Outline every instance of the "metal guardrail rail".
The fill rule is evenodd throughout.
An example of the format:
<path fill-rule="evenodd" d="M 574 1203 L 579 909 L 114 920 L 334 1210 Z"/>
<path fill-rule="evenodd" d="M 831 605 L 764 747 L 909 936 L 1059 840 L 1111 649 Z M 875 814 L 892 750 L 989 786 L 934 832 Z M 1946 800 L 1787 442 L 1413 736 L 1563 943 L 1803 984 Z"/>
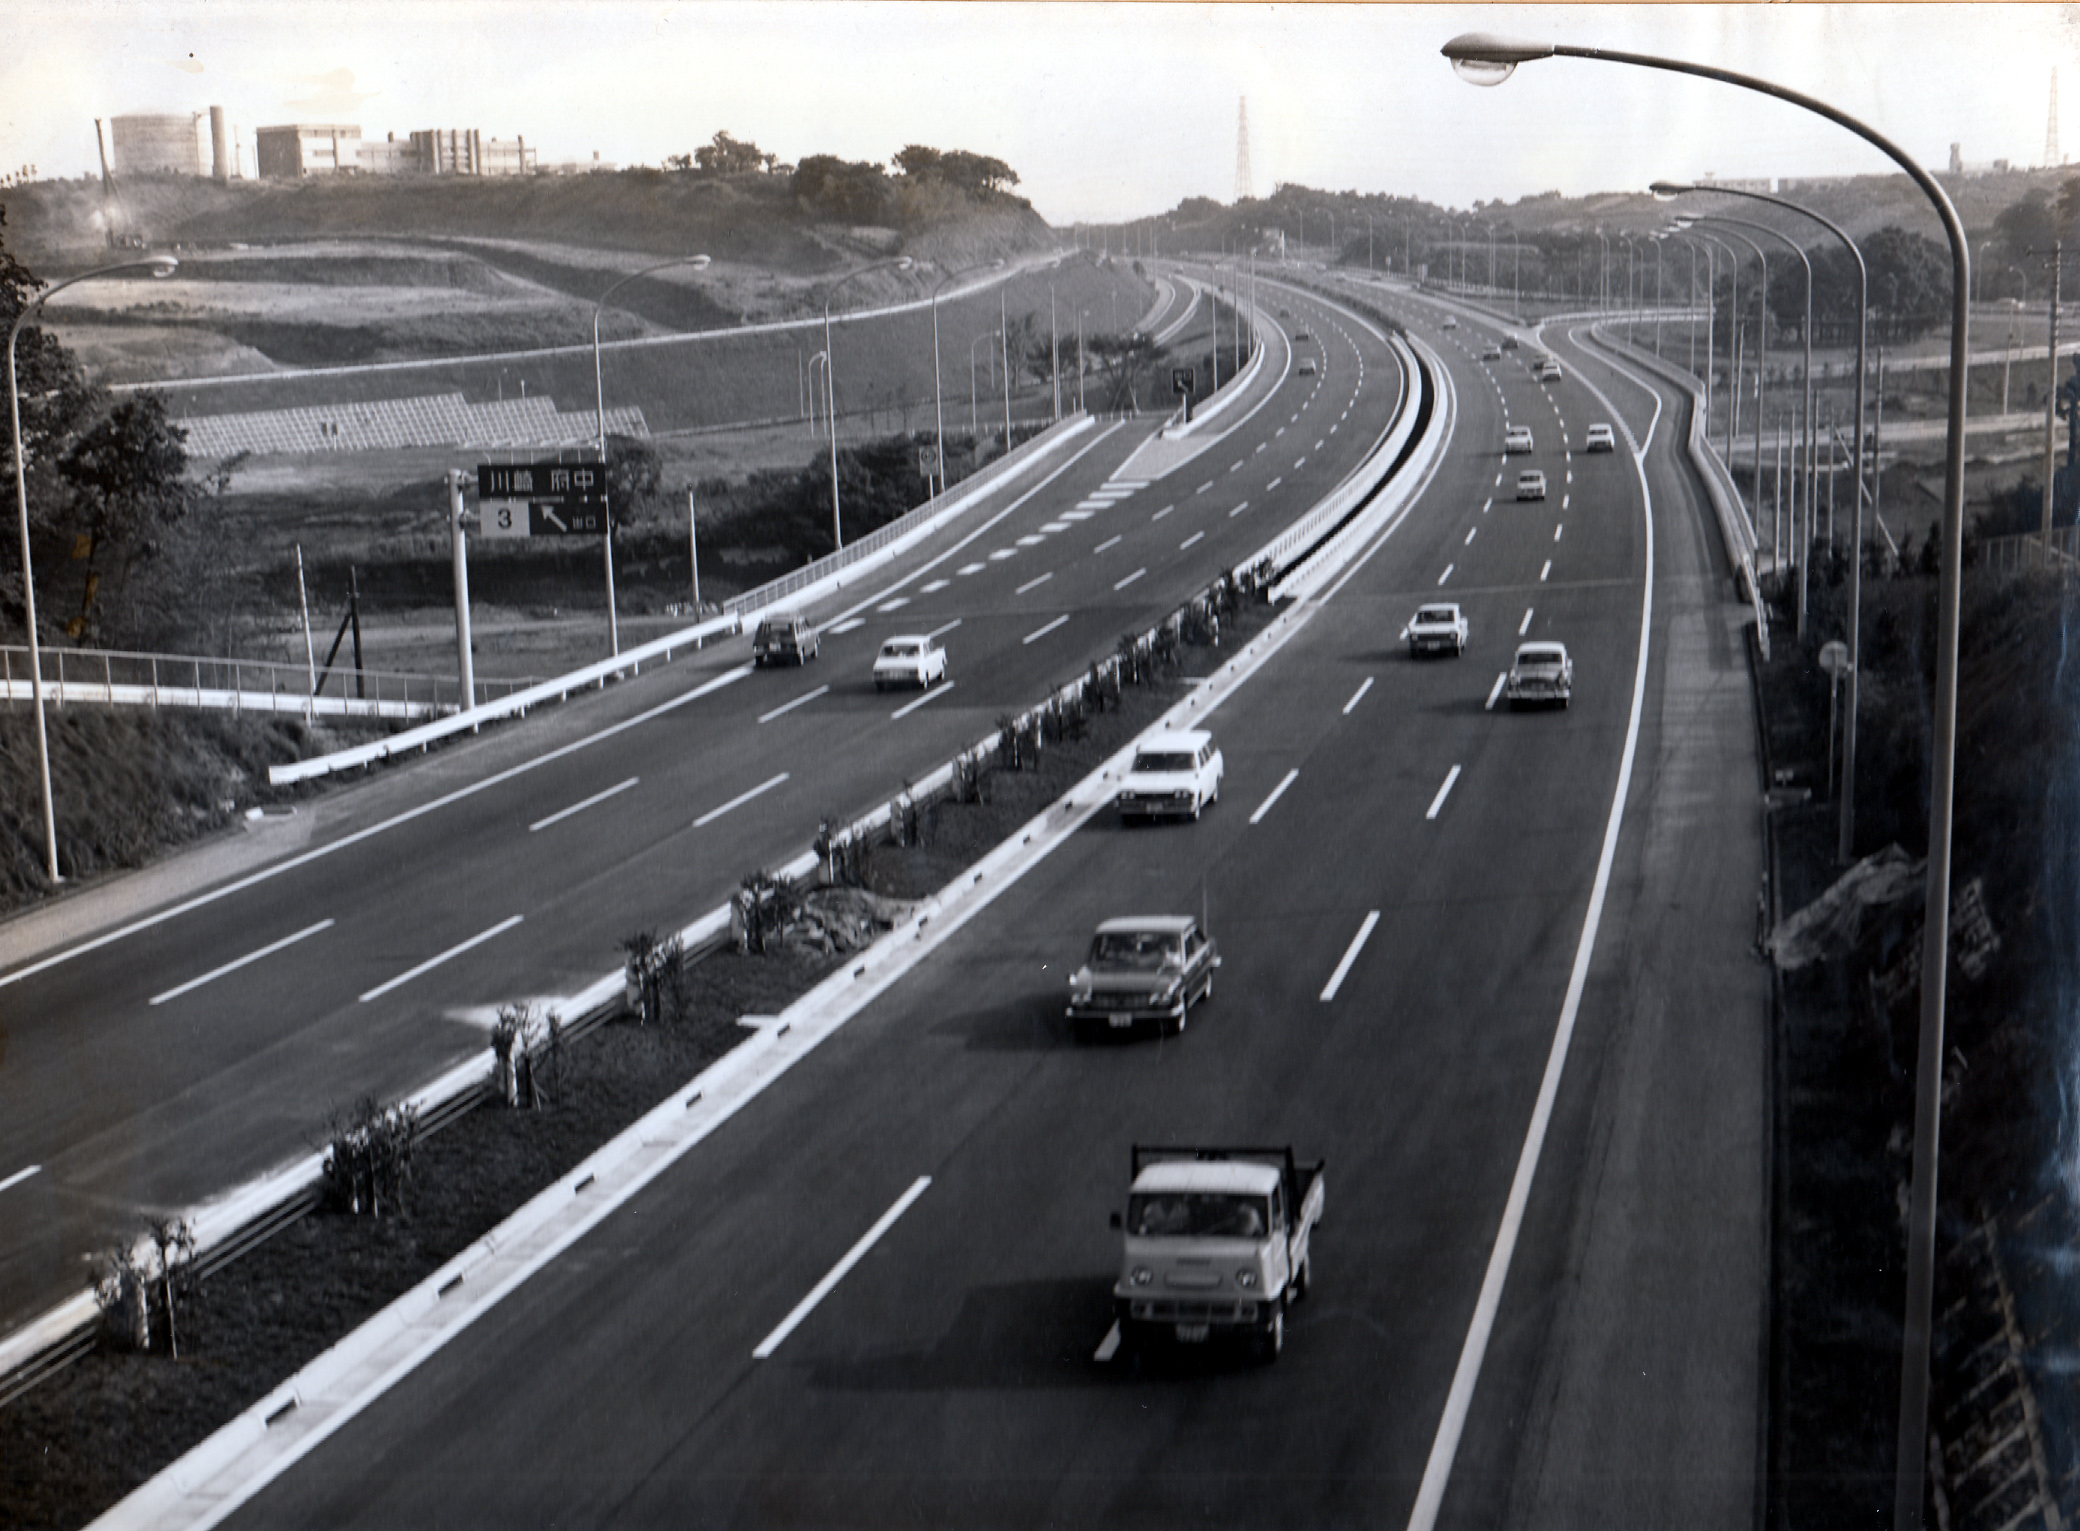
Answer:
<path fill-rule="evenodd" d="M 44 693 L 52 705 L 171 706 L 272 714 L 315 712 L 318 716 L 410 721 L 457 710 L 460 686 L 455 678 L 399 672 L 337 670 L 320 676 L 319 692 L 313 698 L 309 666 L 278 661 L 45 647 L 40 652 Z M 0 645 L 0 699 L 26 703 L 34 698 L 29 652 L 24 645 Z M 475 691 L 480 704 L 537 684 L 533 678 L 477 681 Z M 343 695 L 325 695 L 325 684 L 337 675 Z"/>

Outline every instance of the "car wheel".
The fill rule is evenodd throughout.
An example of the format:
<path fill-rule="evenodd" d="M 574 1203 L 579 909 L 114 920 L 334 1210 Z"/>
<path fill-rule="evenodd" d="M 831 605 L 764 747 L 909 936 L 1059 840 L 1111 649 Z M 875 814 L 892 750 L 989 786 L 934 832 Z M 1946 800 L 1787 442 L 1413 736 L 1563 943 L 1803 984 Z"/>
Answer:
<path fill-rule="evenodd" d="M 1257 1359 L 1266 1364 L 1276 1361 L 1283 1350 L 1285 1324 L 1285 1309 L 1282 1299 L 1274 1308 L 1269 1324 L 1257 1340 Z"/>
<path fill-rule="evenodd" d="M 1209 970 L 1205 983 L 1202 989 L 1200 998 L 1202 1003 L 1209 1002 L 1213 996 L 1214 980 L 1213 973 Z"/>
<path fill-rule="evenodd" d="M 1190 1000 L 1188 994 L 1182 1002 L 1179 1013 L 1169 1025 L 1170 1035 L 1181 1036 L 1187 1028 L 1189 1020 Z"/>
<path fill-rule="evenodd" d="M 1297 1301 L 1304 1300 L 1308 1293 L 1311 1283 L 1311 1255 L 1302 1258 L 1295 1271 L 1293 1278 L 1293 1299 Z"/>
<path fill-rule="evenodd" d="M 1193 806 L 1191 812 L 1191 818 L 1194 822 L 1198 822 L 1201 818 L 1203 804 L 1201 800 L 1195 796 Z"/>

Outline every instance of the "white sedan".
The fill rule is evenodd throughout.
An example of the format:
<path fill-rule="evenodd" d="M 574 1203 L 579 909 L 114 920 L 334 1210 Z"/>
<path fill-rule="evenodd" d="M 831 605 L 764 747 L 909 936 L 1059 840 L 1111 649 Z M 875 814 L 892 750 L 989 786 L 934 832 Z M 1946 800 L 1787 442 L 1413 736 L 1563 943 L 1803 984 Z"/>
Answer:
<path fill-rule="evenodd" d="M 1615 438 L 1611 424 L 1599 422 L 1588 425 L 1585 441 L 1585 450 L 1590 453 L 1601 452 L 1611 452 L 1615 450 Z"/>
<path fill-rule="evenodd" d="M 1505 455 L 1535 450 L 1533 433 L 1531 427 L 1521 425 L 1508 427 L 1505 434 Z"/>
<path fill-rule="evenodd" d="M 1572 662 L 1563 644 L 1550 641 L 1532 641 L 1519 645 L 1505 684 L 1505 693 L 1511 709 L 1541 703 L 1567 708 L 1571 696 Z"/>
<path fill-rule="evenodd" d="M 1173 816 L 1199 818 L 1204 807 L 1218 799 L 1224 772 L 1224 758 L 1205 730 L 1178 730 L 1153 733 L 1141 742 L 1117 795 L 1116 805 L 1122 821 Z"/>
<path fill-rule="evenodd" d="M 1544 500 L 1547 496 L 1547 484 L 1545 475 L 1541 470 L 1531 469 L 1520 472 L 1516 481 L 1515 498 L 1520 501 L 1529 500 Z"/>
<path fill-rule="evenodd" d="M 1421 607 L 1410 621 L 1406 631 L 1412 658 L 1428 652 L 1448 651 L 1455 656 L 1463 655 L 1469 635 L 1468 622 L 1457 603 L 1431 603 Z"/>
<path fill-rule="evenodd" d="M 927 635 L 901 635 L 889 638 L 883 645 L 873 665 L 873 678 L 877 691 L 896 685 L 907 685 L 928 688 L 936 682 L 946 680 L 948 670 L 946 650 L 932 637 Z"/>

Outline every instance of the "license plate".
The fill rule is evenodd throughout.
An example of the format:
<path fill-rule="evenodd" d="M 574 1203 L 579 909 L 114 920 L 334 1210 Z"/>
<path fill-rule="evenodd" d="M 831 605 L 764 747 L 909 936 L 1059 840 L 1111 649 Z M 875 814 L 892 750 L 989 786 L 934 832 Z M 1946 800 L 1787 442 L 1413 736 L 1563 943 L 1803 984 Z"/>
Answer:
<path fill-rule="evenodd" d="M 1207 1340 L 1210 1332 L 1210 1325 L 1206 1323 L 1189 1324 L 1181 1323 L 1175 1326 L 1175 1338 L 1182 1343 L 1200 1343 Z"/>
<path fill-rule="evenodd" d="M 1129 1014 L 1114 1014 L 1108 1018 L 1108 1023 L 1111 1028 L 1118 1029 L 1126 1029 L 1132 1026 L 1133 1017 Z"/>

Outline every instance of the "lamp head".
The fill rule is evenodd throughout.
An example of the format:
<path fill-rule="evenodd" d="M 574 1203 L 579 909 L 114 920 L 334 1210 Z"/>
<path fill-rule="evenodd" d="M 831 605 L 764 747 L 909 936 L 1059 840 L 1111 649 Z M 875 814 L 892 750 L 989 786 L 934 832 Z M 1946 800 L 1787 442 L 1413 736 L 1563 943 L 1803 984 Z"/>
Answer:
<path fill-rule="evenodd" d="M 1694 190 L 1695 188 L 1689 184 L 1666 181 L 1656 181 L 1649 186 L 1650 194 L 1658 201 L 1668 201 L 1681 194 Z"/>
<path fill-rule="evenodd" d="M 1554 45 L 1510 39 L 1488 33 L 1465 33 L 1449 41 L 1441 51 L 1462 79 L 1476 85 L 1491 86 L 1500 84 L 1512 74 L 1519 63 L 1553 56 Z"/>
<path fill-rule="evenodd" d="M 697 270 L 704 269 L 710 265 L 711 257 L 705 254 L 699 254 L 685 263 L 689 268 Z"/>
<path fill-rule="evenodd" d="M 171 276 L 178 269 L 179 263 L 178 259 L 170 256 L 159 256 L 152 259 L 149 274 L 155 279 L 161 279 Z"/>

